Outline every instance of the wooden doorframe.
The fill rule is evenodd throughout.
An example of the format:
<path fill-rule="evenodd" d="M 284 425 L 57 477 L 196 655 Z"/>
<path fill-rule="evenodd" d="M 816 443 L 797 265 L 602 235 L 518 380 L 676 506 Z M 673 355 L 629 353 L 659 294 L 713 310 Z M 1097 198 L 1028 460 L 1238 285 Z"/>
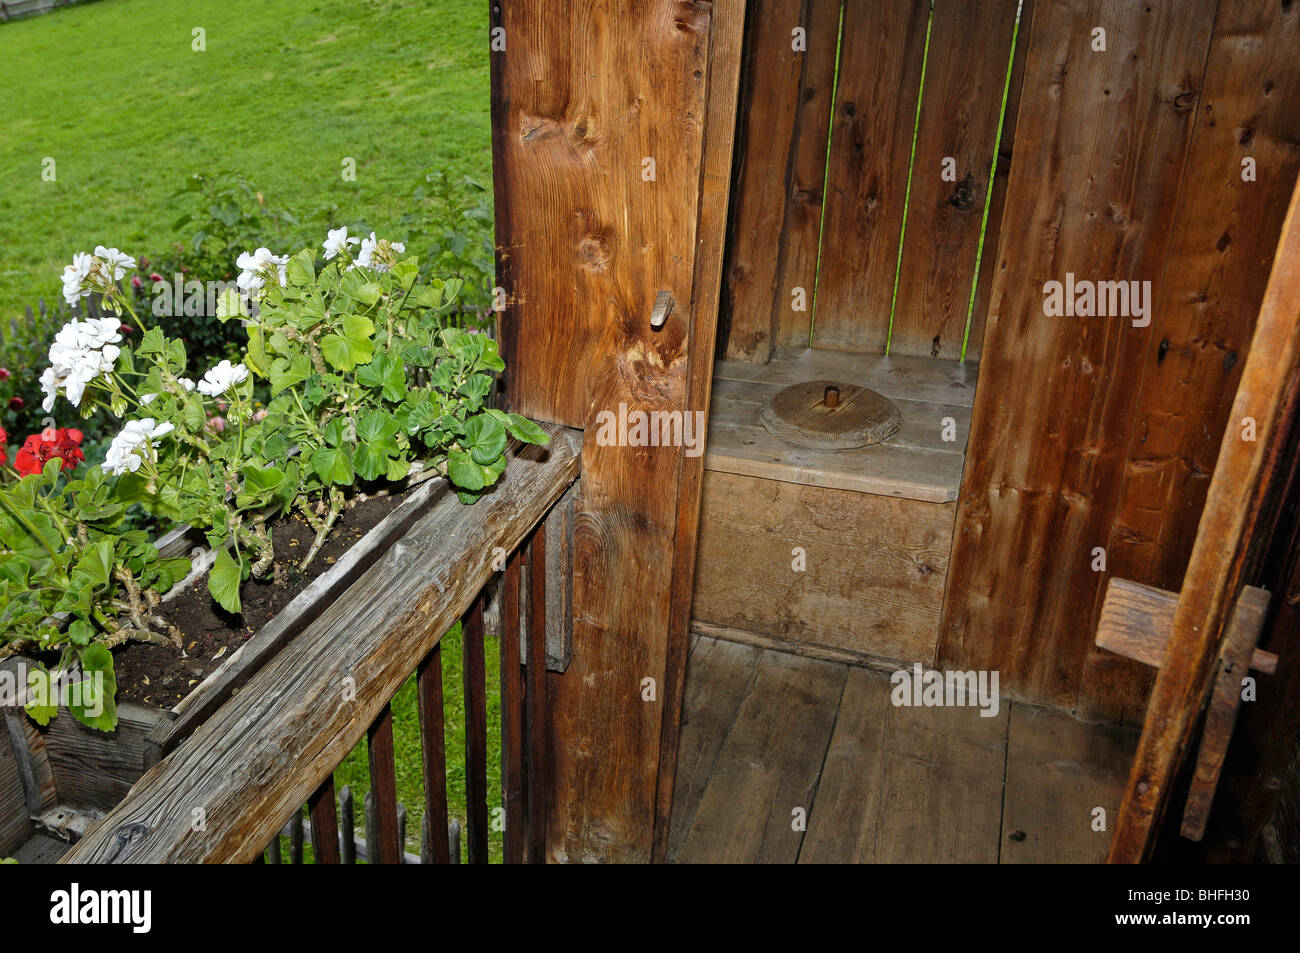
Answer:
<path fill-rule="evenodd" d="M 1253 338 L 1213 476 L 1174 617 L 1173 627 L 1151 696 L 1108 857 L 1111 863 L 1132 863 L 1150 859 L 1178 774 L 1194 752 L 1193 742 L 1201 710 L 1208 700 L 1229 616 L 1243 588 L 1259 577 L 1295 464 L 1287 452 L 1300 425 L 1300 181 L 1291 198 Z M 1245 419 L 1254 420 L 1254 440 L 1245 439 Z"/>

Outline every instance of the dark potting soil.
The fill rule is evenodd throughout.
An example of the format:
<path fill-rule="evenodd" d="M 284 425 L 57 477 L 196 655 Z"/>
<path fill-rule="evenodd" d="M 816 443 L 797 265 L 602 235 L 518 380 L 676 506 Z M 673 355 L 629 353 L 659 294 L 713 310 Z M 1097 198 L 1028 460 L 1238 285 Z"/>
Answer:
<path fill-rule="evenodd" d="M 184 650 L 144 643 L 128 643 L 114 650 L 114 665 L 118 689 L 117 700 L 165 709 L 173 707 L 286 606 L 315 579 L 329 570 L 334 563 L 401 501 L 402 495 L 369 498 L 345 510 L 305 573 L 296 568 L 314 540 L 315 532 L 297 515 L 278 522 L 271 530 L 277 565 L 287 569 L 283 583 L 274 582 L 272 573 L 264 580 L 248 579 L 241 588 L 242 612 L 237 615 L 226 612 L 211 598 L 204 575 L 159 607 L 158 614 L 181 631 Z"/>

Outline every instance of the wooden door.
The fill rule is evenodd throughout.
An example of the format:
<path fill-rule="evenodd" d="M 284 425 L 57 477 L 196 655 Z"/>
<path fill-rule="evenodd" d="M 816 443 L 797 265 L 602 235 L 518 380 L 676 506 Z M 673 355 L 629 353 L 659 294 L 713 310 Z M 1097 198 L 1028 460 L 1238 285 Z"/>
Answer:
<path fill-rule="evenodd" d="M 1295 490 L 1296 439 L 1300 432 L 1300 185 L 1293 192 L 1254 335 L 1214 473 L 1145 720 L 1110 849 L 1110 862 L 1137 862 L 1149 859 L 1168 812 L 1182 807 L 1171 804 L 1179 775 L 1196 753 L 1195 740 L 1201 712 L 1209 699 L 1232 612 L 1248 587 L 1259 582 L 1270 545 L 1278 535 L 1288 496 Z M 1300 703 L 1294 677 L 1295 652 L 1284 653 L 1271 690 L 1288 695 L 1275 707 L 1293 713 Z M 1276 743 L 1290 746 L 1295 740 L 1282 732 Z M 1279 599 L 1274 594 L 1270 613 L 1277 619 Z"/>

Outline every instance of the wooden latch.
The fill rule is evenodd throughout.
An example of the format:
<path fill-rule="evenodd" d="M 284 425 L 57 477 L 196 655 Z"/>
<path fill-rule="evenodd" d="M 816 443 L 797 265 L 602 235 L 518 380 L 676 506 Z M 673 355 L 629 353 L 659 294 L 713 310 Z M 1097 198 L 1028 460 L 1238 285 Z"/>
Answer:
<path fill-rule="evenodd" d="M 1242 681 L 1249 668 L 1270 675 L 1276 673 L 1277 656 L 1256 647 L 1267 613 L 1270 597 L 1268 591 L 1249 585 L 1242 590 L 1229 619 L 1199 747 L 1196 767 L 1184 810 L 1180 834 L 1196 842 L 1202 839 L 1241 701 Z M 1172 628 L 1179 594 L 1114 577 L 1107 587 L 1095 640 L 1097 646 L 1159 669 Z"/>

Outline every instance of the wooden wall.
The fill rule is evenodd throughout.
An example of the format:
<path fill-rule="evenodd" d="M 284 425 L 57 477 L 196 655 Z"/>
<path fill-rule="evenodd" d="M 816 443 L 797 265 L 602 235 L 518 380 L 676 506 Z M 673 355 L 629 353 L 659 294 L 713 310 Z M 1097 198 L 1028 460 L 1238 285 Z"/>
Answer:
<path fill-rule="evenodd" d="M 595 436 L 596 414 L 617 410 L 707 411 L 744 10 L 741 0 L 704 4 L 683 0 L 569 0 L 563 3 L 492 0 L 492 22 L 507 46 L 492 56 L 493 126 L 498 277 L 509 298 L 500 323 L 508 367 L 502 388 L 511 409 L 539 419 L 587 429 L 573 539 L 573 660 L 566 673 L 550 675 L 548 697 L 549 794 L 548 857 L 574 861 L 649 860 L 670 801 L 679 690 L 684 667 L 702 457 L 686 458 L 681 447 L 602 446 Z M 677 304 L 663 327 L 651 327 L 651 310 L 660 291 L 670 292 Z"/>
<path fill-rule="evenodd" d="M 858 351 L 898 353 L 957 359 L 966 337 L 979 234 L 990 192 L 989 179 L 1017 10 L 1017 0 L 934 0 L 899 0 L 893 3 L 865 0 L 760 0 L 750 5 L 722 318 L 726 358 L 766 362 L 775 345 L 812 346 Z M 978 357 L 983 321 L 973 322 L 968 358 Z M 807 50 L 792 51 L 792 30 L 804 28 Z M 805 290 L 807 310 L 795 310 L 794 290 Z M 945 157 L 955 161 L 953 181 L 943 176 Z M 996 230 L 985 248 L 992 256 Z M 989 208 L 996 229 L 997 208 Z"/>
<path fill-rule="evenodd" d="M 990 304 L 940 646 L 941 664 L 1002 670 L 1003 684 L 1022 698 L 1078 709 L 1083 717 L 1139 721 L 1150 678 L 1134 664 L 1091 648 L 1097 613 L 1108 577 L 1117 575 L 1170 589 L 1179 589 L 1300 160 L 1300 6 L 1268 0 L 1154 0 L 1130 4 L 1093 0 L 1039 0 L 1032 15 L 1010 177 Z M 1043 285 L 1069 273 L 1092 280 L 1149 280 L 1154 301 L 1150 327 L 1135 327 L 1125 318 L 1045 317 Z M 1093 30 L 1106 29 L 1106 51 L 1093 51 Z M 1092 570 L 1096 546 L 1106 550 L 1106 571 Z M 1244 159 L 1255 160 L 1255 181 L 1242 181 Z"/>

